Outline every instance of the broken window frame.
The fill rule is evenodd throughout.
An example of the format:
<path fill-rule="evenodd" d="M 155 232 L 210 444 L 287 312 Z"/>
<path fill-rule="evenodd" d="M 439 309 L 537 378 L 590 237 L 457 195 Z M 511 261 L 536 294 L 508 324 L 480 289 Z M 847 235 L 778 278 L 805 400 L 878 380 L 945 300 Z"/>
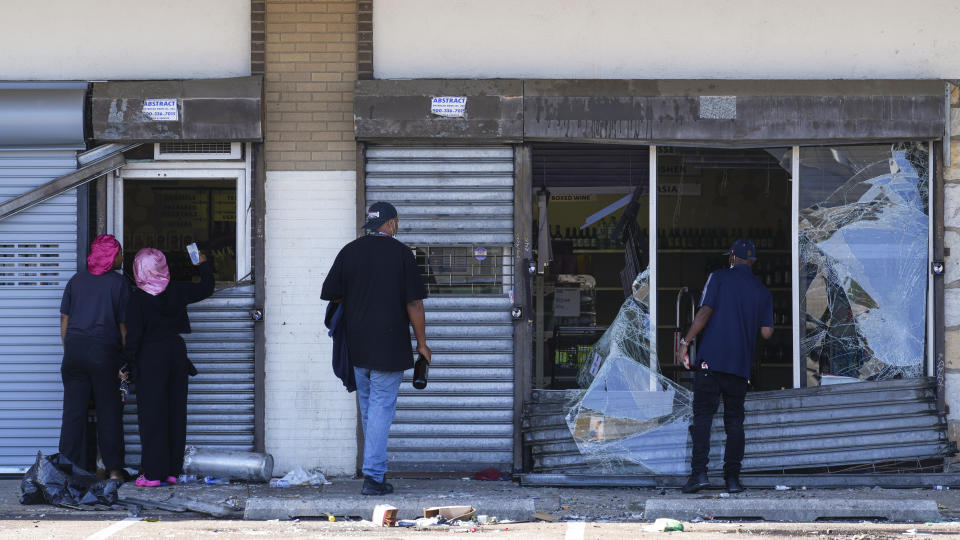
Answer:
<path fill-rule="evenodd" d="M 933 283 L 929 271 L 933 262 L 933 232 L 934 228 L 933 215 L 935 190 L 934 161 L 936 157 L 934 140 L 928 141 L 893 141 L 884 143 L 864 142 L 843 145 L 793 146 L 792 177 L 797 180 L 792 182 L 792 252 L 793 340 L 794 388 L 807 387 L 807 367 L 801 351 L 803 336 L 801 325 L 805 318 L 805 314 L 801 313 L 800 270 L 801 264 L 801 214 L 806 210 L 800 207 L 804 180 L 804 176 L 801 172 L 803 150 L 817 147 L 841 150 L 845 148 L 874 146 L 890 148 L 912 144 L 924 147 L 927 155 L 926 170 L 914 170 L 920 176 L 926 175 L 926 192 L 920 191 L 921 196 L 925 195 L 927 199 L 921 201 L 926 207 L 926 255 L 917 278 L 926 280 L 924 290 L 925 297 L 923 326 L 924 330 L 923 343 L 919 376 L 934 376 L 934 344 L 932 340 L 934 328 L 933 303 Z"/>

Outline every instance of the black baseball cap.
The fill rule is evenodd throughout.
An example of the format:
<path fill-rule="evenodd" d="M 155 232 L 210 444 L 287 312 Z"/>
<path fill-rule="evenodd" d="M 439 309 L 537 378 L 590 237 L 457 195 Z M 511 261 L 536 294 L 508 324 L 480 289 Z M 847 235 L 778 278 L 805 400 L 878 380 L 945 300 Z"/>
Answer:
<path fill-rule="evenodd" d="M 740 259 L 751 261 L 757 261 L 755 244 L 750 240 L 746 238 L 742 238 L 735 241 L 730 249 L 723 254 L 726 255 L 731 255 L 731 254 Z"/>
<path fill-rule="evenodd" d="M 369 207 L 367 213 L 367 219 L 362 228 L 372 230 L 377 229 L 390 220 L 398 216 L 396 208 L 391 204 L 387 202 L 376 202 Z"/>

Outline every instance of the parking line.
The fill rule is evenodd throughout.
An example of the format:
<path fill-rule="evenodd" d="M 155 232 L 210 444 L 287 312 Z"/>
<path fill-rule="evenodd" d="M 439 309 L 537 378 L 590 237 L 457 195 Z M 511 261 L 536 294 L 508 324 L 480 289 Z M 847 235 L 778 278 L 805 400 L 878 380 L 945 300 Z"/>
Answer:
<path fill-rule="evenodd" d="M 568 523 L 565 536 L 565 540 L 583 540 L 585 532 L 586 521 L 572 521 Z"/>
<path fill-rule="evenodd" d="M 143 519 L 140 517 L 128 517 L 121 521 L 116 522 L 92 535 L 88 536 L 86 540 L 103 540 Z"/>

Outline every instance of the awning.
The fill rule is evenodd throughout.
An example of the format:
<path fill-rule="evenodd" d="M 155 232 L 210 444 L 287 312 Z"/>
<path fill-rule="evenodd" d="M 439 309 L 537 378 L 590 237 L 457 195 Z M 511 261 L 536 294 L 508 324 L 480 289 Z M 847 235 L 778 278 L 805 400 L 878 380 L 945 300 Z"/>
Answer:
<path fill-rule="evenodd" d="M 422 139 L 513 141 L 625 142 L 684 145 L 756 147 L 874 141 L 941 139 L 944 135 L 946 116 L 945 81 L 936 80 L 535 80 L 373 80 L 357 81 L 355 103 L 355 133 L 359 140 Z M 463 110 L 438 111 L 430 106 L 434 97 L 466 98 Z"/>
<path fill-rule="evenodd" d="M 100 142 L 159 142 L 172 140 L 183 141 L 229 141 L 242 142 L 262 140 L 262 76 L 236 78 L 180 80 L 132 81 L 92 83 L 93 90 L 91 99 L 93 138 Z"/>

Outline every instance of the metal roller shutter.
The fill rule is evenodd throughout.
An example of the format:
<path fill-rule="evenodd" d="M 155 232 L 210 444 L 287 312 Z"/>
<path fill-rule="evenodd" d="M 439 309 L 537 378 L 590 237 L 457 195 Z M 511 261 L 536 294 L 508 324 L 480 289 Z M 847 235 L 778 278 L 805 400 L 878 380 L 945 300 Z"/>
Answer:
<path fill-rule="evenodd" d="M 746 453 L 743 462 L 744 473 L 868 465 L 867 470 L 886 462 L 912 462 L 918 464 L 927 460 L 943 460 L 956 450 L 948 439 L 946 420 L 936 409 L 935 382 L 931 377 L 748 393 L 745 405 Z M 580 391 L 535 390 L 524 414 L 524 440 L 532 451 L 535 472 L 576 474 L 645 474 L 642 468 L 610 459 L 606 464 L 581 455 L 566 423 L 567 405 Z M 673 463 L 676 453 L 651 440 L 645 450 L 633 449 L 650 464 L 666 470 L 673 466 L 686 473 L 687 462 Z M 725 438 L 721 411 L 714 420 L 711 442 L 711 463 L 720 463 Z M 658 461 L 658 456 L 663 456 L 672 462 Z M 685 456 L 689 457 L 689 438 Z"/>
<path fill-rule="evenodd" d="M 189 379 L 187 443 L 199 447 L 250 451 L 254 450 L 254 324 L 249 315 L 254 306 L 254 285 L 241 285 L 216 292 L 208 299 L 190 306 L 188 310 L 193 333 L 184 336 L 188 354 L 199 374 Z M 127 465 L 137 467 L 140 463 L 141 446 L 138 431 L 135 393 L 124 408 L 124 433 Z"/>
<path fill-rule="evenodd" d="M 510 291 L 512 287 L 513 199 L 513 152 L 511 147 L 417 147 L 371 146 L 366 151 L 366 202 L 389 201 L 397 207 L 400 218 L 399 239 L 414 249 L 427 279 L 430 296 L 426 302 L 427 340 L 434 353 L 428 388 L 415 391 L 410 382 L 412 371 L 406 373 L 400 393 L 395 421 L 391 428 L 388 451 L 391 471 L 475 471 L 491 466 L 510 471 L 513 455 L 513 393 L 514 369 Z"/>
<path fill-rule="evenodd" d="M 38 450 L 53 454 L 58 448 L 62 407 L 62 385 L 59 372 L 62 358 L 62 348 L 59 336 L 59 304 L 65 284 L 77 269 L 77 191 L 73 189 L 0 221 L 0 473 L 22 472 L 33 463 Z M 77 168 L 76 150 L 0 150 L 0 201 L 6 201 Z"/>

